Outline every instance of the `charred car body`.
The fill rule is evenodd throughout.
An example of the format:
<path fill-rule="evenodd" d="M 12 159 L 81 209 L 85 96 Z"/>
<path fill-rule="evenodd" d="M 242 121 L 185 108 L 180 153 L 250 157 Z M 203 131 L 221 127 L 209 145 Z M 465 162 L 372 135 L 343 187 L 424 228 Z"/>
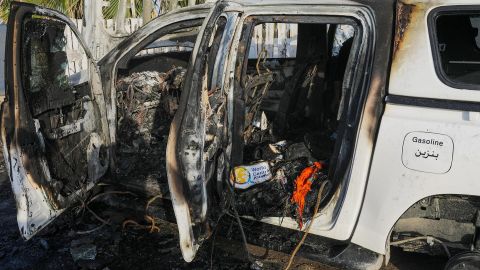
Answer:
<path fill-rule="evenodd" d="M 480 94 L 478 90 L 480 9 L 474 1 L 362 1 L 224 1 L 169 13 L 147 24 L 122 42 L 98 63 L 94 62 L 74 25 L 62 14 L 28 4 L 13 3 L 8 28 L 6 60 L 7 95 L 2 107 L 2 135 L 5 157 L 17 202 L 19 229 L 27 240 L 72 204 L 79 201 L 99 181 L 108 175 L 109 181 L 153 194 L 161 193 L 172 200 L 180 236 L 180 244 L 185 261 L 191 261 L 202 242 L 209 237 L 218 217 L 233 206 L 237 215 L 293 230 L 309 228 L 309 232 L 344 245 L 331 256 L 333 262 L 351 267 L 381 266 L 382 262 L 388 262 L 390 246 L 398 246 L 406 250 L 453 256 L 449 267 L 478 260 L 478 213 L 480 189 L 476 180 L 478 153 L 475 142 L 479 131 Z M 279 36 L 268 36 L 273 27 L 295 46 L 278 51 L 259 44 L 258 40 L 281 40 Z M 64 50 L 66 28 L 70 29 L 81 45 L 79 56 L 69 54 Z M 352 256 L 367 249 L 373 256 Z"/>

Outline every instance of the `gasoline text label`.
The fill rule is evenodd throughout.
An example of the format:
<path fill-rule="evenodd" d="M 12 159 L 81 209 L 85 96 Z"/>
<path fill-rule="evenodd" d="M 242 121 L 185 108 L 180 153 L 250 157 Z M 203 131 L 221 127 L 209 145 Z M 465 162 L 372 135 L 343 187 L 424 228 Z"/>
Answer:
<path fill-rule="evenodd" d="M 402 152 L 402 162 L 404 166 L 410 169 L 423 172 L 442 174 L 448 172 L 451 168 L 453 156 L 454 146 L 453 140 L 448 135 L 428 132 L 418 132 L 411 132 L 405 135 Z"/>

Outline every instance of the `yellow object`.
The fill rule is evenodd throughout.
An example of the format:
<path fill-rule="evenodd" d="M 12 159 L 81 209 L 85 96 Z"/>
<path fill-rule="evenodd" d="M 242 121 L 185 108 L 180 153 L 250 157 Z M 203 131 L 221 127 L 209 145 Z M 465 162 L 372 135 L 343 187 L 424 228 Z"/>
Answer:
<path fill-rule="evenodd" d="M 272 179 L 272 174 L 268 162 L 260 162 L 250 165 L 238 166 L 232 169 L 230 176 L 230 181 L 232 185 L 236 188 L 241 189 L 246 189 L 252 186 Z"/>
<path fill-rule="evenodd" d="M 230 180 L 235 181 L 235 183 L 242 184 L 247 183 L 249 179 L 249 174 L 248 170 L 244 167 L 238 167 L 234 168 L 234 171 L 231 177 L 234 178 Z"/>

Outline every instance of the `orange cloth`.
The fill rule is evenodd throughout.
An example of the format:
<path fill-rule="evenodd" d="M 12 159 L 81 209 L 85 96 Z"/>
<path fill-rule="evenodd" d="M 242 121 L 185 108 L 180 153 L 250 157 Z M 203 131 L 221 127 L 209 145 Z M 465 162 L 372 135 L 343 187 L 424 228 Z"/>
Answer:
<path fill-rule="evenodd" d="M 319 162 L 314 162 L 313 165 L 306 168 L 302 171 L 300 175 L 296 178 L 295 183 L 295 189 L 291 198 L 291 202 L 297 204 L 297 220 L 300 230 L 303 226 L 303 213 L 305 205 L 305 198 L 307 194 L 311 189 L 312 182 L 314 181 L 314 176 L 323 168 L 324 164 Z"/>

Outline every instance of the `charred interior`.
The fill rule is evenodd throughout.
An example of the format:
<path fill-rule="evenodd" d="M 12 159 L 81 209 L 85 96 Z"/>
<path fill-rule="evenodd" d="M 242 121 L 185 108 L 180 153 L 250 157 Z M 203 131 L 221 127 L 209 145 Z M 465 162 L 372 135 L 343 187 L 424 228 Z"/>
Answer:
<path fill-rule="evenodd" d="M 168 189 L 165 162 L 165 155 L 170 125 L 174 115 L 178 108 L 182 85 L 185 79 L 186 72 L 198 31 L 199 25 L 190 27 L 185 27 L 163 35 L 139 50 L 132 58 L 127 61 L 127 65 L 118 70 L 116 83 L 117 103 L 117 113 L 116 182 L 142 193 L 168 196 Z"/>
<path fill-rule="evenodd" d="M 242 120 L 234 126 L 241 126 L 241 164 L 233 168 L 230 180 L 237 190 L 238 208 L 241 214 L 257 218 L 279 216 L 296 218 L 300 225 L 311 218 L 320 186 L 327 180 L 334 182 L 333 171 L 343 144 L 336 138 L 344 134 L 347 102 L 352 99 L 348 77 L 356 31 L 354 26 L 344 23 L 259 22 L 254 24 L 246 41 L 249 49 L 243 54 L 244 64 L 241 80 L 243 85 L 242 98 L 244 102 Z M 117 113 L 115 182 L 145 194 L 168 196 L 165 155 L 170 124 L 178 108 L 187 69 L 201 22 L 177 27 L 170 32 L 153 35 L 147 44 L 139 44 L 119 67 L 115 84 Z M 52 177 L 57 180 L 59 189 L 64 197 L 85 183 L 89 163 L 86 152 L 93 142 L 89 135 L 95 131 L 95 110 L 91 98 L 91 89 L 86 61 L 71 63 L 65 50 L 65 23 L 53 20 L 45 20 L 39 23 L 33 18 L 25 23 L 25 63 L 24 75 L 30 109 L 42 132 Z M 205 147 L 208 160 L 213 160 L 220 143 L 218 139 L 225 120 L 225 92 L 217 91 L 221 75 L 216 62 L 226 22 L 221 18 L 209 43 L 208 55 L 214 55 L 205 59 L 205 73 L 208 79 L 202 87 L 209 89 Z M 287 29 L 285 37 L 276 37 L 279 42 L 287 40 L 294 45 L 280 50 L 265 43 L 265 36 L 275 28 Z M 216 163 L 207 163 L 207 174 L 212 175 Z M 332 183 L 330 193 L 339 184 Z M 312 173 L 306 176 L 308 169 Z M 305 191 L 298 195 L 300 189 Z"/>
<path fill-rule="evenodd" d="M 67 197 L 85 185 L 88 179 L 94 180 L 97 176 L 89 172 L 89 157 L 92 147 L 105 154 L 105 150 L 97 134 L 99 126 L 95 119 L 98 112 L 92 101 L 91 86 L 89 82 L 89 70 L 87 57 L 80 44 L 75 55 L 69 54 L 66 49 L 67 39 L 77 38 L 64 22 L 50 18 L 37 16 L 25 20 L 23 25 L 22 46 L 22 67 L 23 87 L 28 108 L 32 116 L 37 132 L 36 136 L 39 143 L 39 149 L 31 149 L 39 155 L 43 155 L 46 159 L 51 179 L 52 189 L 59 194 L 56 199 L 62 204 L 60 197 Z M 108 161 L 106 156 L 94 162 L 101 163 L 105 166 Z"/>
<path fill-rule="evenodd" d="M 357 29 L 348 23 L 257 23 L 245 41 L 248 51 L 238 54 L 245 59 L 241 75 L 242 89 L 234 89 L 234 95 L 242 94 L 243 107 L 238 103 L 228 104 L 228 91 L 223 88 L 222 57 L 229 50 L 225 32 L 229 31 L 227 18 L 220 17 L 211 28 L 206 28 L 194 67 L 192 78 L 185 78 L 192 49 L 174 50 L 180 46 L 170 47 L 164 52 L 159 44 L 173 39 L 175 44 L 194 42 L 198 29 L 183 29 L 156 41 L 141 50 L 117 72 L 116 89 L 117 105 L 116 182 L 149 194 L 164 195 L 168 192 L 165 155 L 170 125 L 179 105 L 182 88 L 197 92 L 188 96 L 187 103 L 191 108 L 184 113 L 200 112 L 201 116 L 189 114 L 181 124 L 181 156 L 185 155 L 193 165 L 182 169 L 189 182 L 182 184 L 190 189 L 185 195 L 188 199 L 194 235 L 198 236 L 209 230 L 203 219 L 205 212 L 201 206 L 205 203 L 202 185 L 207 185 L 209 213 L 225 212 L 225 204 L 219 204 L 228 192 L 222 184 L 223 167 L 233 165 L 227 179 L 235 189 L 236 203 L 239 215 L 259 218 L 266 217 L 289 217 L 297 219 L 300 227 L 312 218 L 315 204 L 320 188 L 329 177 L 330 168 L 334 167 L 341 145 L 337 139 L 345 124 L 345 104 L 351 100 L 350 81 L 353 45 L 360 42 L 355 38 Z M 264 44 L 260 44 L 256 34 L 273 27 L 290 28 L 289 38 L 295 46 L 289 51 L 274 51 Z M 230 124 L 235 128 L 241 127 L 241 150 L 231 155 L 241 155 L 242 159 L 237 163 L 228 164 L 230 158 L 222 155 L 227 152 L 229 138 L 224 138 Z M 227 118 L 231 106 L 242 114 L 241 120 Z M 313 171 L 300 185 L 298 179 L 309 170 Z M 203 156 L 189 153 L 198 151 L 199 145 L 203 145 Z M 184 37 L 188 31 L 190 40 L 177 40 L 180 34 Z M 203 174 L 194 169 L 204 170 L 205 180 L 200 180 Z M 301 188 L 304 193 L 296 195 Z"/>
<path fill-rule="evenodd" d="M 336 159 L 340 150 L 340 144 L 337 138 L 341 135 L 345 117 L 345 104 L 350 99 L 348 86 L 345 82 L 348 72 L 348 66 L 355 34 L 355 27 L 346 24 L 304 23 L 260 23 L 255 25 L 249 43 L 250 45 L 243 76 L 245 109 L 243 135 L 243 166 L 235 166 L 231 181 L 237 189 L 238 200 L 237 205 L 242 215 L 252 216 L 258 219 L 265 217 L 289 217 L 296 218 L 300 228 L 303 222 L 311 219 L 319 188 L 327 178 L 332 182 L 330 170 L 336 166 Z M 276 50 L 268 44 L 264 44 L 261 37 L 267 35 L 269 30 L 275 28 L 287 29 L 287 35 L 284 39 L 297 46 L 292 49 Z M 306 189 L 307 193 L 299 194 L 301 189 Z M 306 206 L 301 206 L 303 200 Z"/>

